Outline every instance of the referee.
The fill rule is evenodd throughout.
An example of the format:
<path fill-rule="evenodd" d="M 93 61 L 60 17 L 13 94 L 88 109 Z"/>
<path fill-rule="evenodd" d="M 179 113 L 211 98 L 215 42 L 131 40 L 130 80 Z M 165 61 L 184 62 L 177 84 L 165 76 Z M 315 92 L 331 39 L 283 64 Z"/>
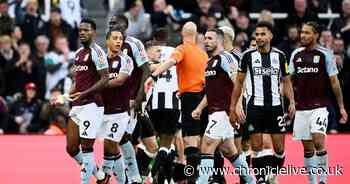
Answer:
<path fill-rule="evenodd" d="M 183 27 L 181 32 L 183 41 L 181 45 L 177 46 L 171 56 L 155 70 L 145 84 L 146 86 L 154 80 L 157 80 L 158 77 L 174 65 L 176 65 L 176 69 L 178 80 L 178 85 L 181 103 L 181 113 L 182 131 L 184 139 L 186 160 L 188 164 L 196 168 L 200 161 L 200 152 L 199 148 L 200 142 L 200 135 L 203 134 L 206 127 L 207 121 L 203 120 L 194 120 L 191 115 L 192 112 L 200 102 L 204 94 L 203 90 L 205 78 L 205 68 L 208 60 L 208 56 L 205 51 L 196 44 L 197 28 L 193 22 L 187 22 Z M 196 175 L 188 178 L 188 183 L 195 183 Z M 207 117 L 207 114 L 203 113 L 202 117 Z"/>
<path fill-rule="evenodd" d="M 286 130 L 286 126 L 282 104 L 280 89 L 282 79 L 284 93 L 291 103 L 288 108 L 289 118 L 293 118 L 295 111 L 295 104 L 291 81 L 288 72 L 288 67 L 287 60 L 283 52 L 275 48 L 271 48 L 271 41 L 273 36 L 272 31 L 272 25 L 267 22 L 259 22 L 256 26 L 256 36 L 257 48 L 246 50 L 243 54 L 238 71 L 236 84 L 233 90 L 231 108 L 231 121 L 237 120 L 248 123 L 248 129 L 251 134 L 251 143 L 253 152 L 252 159 L 252 167 L 260 169 L 268 166 L 273 167 L 282 167 L 285 159 L 284 152 L 284 143 Z M 242 86 L 247 75 L 246 86 L 246 90 L 248 95 L 247 100 L 247 117 L 245 113 L 235 108 L 242 91 Z M 273 157 L 264 156 L 262 152 L 263 148 L 263 134 L 271 134 L 274 149 L 275 153 Z M 257 183 L 266 183 L 264 175 L 260 173 L 257 177 Z"/>

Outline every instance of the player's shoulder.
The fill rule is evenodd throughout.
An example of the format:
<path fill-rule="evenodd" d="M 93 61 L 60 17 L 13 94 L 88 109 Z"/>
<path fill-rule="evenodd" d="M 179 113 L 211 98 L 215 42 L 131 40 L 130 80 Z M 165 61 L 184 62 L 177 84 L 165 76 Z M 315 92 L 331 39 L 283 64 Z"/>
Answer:
<path fill-rule="evenodd" d="M 105 55 L 104 51 L 101 46 L 100 46 L 96 43 L 92 43 L 90 47 L 91 48 L 91 52 L 93 52 L 97 54 L 98 56 L 102 56 Z"/>
<path fill-rule="evenodd" d="M 80 47 L 80 48 L 76 50 L 74 54 L 76 55 L 81 52 L 84 48 L 85 47 Z"/>
<path fill-rule="evenodd" d="M 271 51 L 279 54 L 285 56 L 285 53 L 281 50 L 275 47 L 272 47 Z"/>
<path fill-rule="evenodd" d="M 291 52 L 291 56 L 293 56 L 305 50 L 305 47 L 301 47 L 294 49 L 292 53 Z"/>
<path fill-rule="evenodd" d="M 240 59 L 242 57 L 242 53 L 235 49 L 231 49 L 233 50 L 229 51 L 230 54 L 233 54 L 231 55 L 237 59 Z"/>
<path fill-rule="evenodd" d="M 242 58 L 243 58 L 252 54 L 255 52 L 257 52 L 259 51 L 255 48 L 250 48 L 246 50 L 242 53 Z"/>
<path fill-rule="evenodd" d="M 315 49 L 320 52 L 324 54 L 325 55 L 330 55 L 334 52 L 333 51 L 320 45 L 317 45 Z"/>
<path fill-rule="evenodd" d="M 222 62 L 224 62 L 233 63 L 235 58 L 233 56 L 230 52 L 226 51 L 222 52 L 219 56 Z"/>

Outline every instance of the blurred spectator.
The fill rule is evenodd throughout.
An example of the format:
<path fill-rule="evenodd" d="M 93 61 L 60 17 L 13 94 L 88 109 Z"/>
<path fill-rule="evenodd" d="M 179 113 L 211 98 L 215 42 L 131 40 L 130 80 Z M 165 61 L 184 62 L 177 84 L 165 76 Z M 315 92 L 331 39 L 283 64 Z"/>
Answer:
<path fill-rule="evenodd" d="M 36 85 L 33 83 L 29 83 L 25 85 L 25 90 L 24 94 L 20 97 L 11 105 L 10 112 L 10 122 L 8 126 L 7 132 L 12 133 L 36 133 L 43 129 L 44 128 L 41 124 L 39 118 L 42 103 L 36 96 Z"/>
<path fill-rule="evenodd" d="M 134 0 L 130 5 L 127 12 L 125 14 L 129 21 L 129 25 L 127 31 L 127 35 L 132 36 L 144 41 L 150 38 L 152 31 L 151 23 L 150 20 L 150 16 L 149 14 L 144 12 L 144 10 L 143 5 L 141 0 Z"/>
<path fill-rule="evenodd" d="M 6 94 L 7 96 L 11 96 L 15 94 L 15 93 L 22 92 L 23 88 L 24 88 L 25 84 L 32 80 L 34 75 L 36 75 L 36 74 L 33 70 L 33 63 L 30 57 L 31 53 L 30 47 L 29 45 L 25 43 L 21 43 L 19 47 L 19 58 L 15 51 L 10 51 L 14 53 L 11 60 L 7 60 L 5 67 L 5 70 L 4 70 L 6 78 Z M 13 50 L 11 47 L 10 48 Z"/>
<path fill-rule="evenodd" d="M 47 35 L 48 37 L 51 41 L 51 43 L 55 43 L 55 40 L 60 37 L 64 37 L 68 38 L 69 42 L 69 48 L 72 50 L 76 50 L 78 46 L 78 36 L 74 31 L 72 27 L 64 20 L 62 19 L 61 10 L 58 8 L 53 8 L 52 10 L 51 8 L 50 18 L 43 28 L 43 34 Z M 51 50 L 53 47 L 53 45 L 50 45 Z"/>
<path fill-rule="evenodd" d="M 154 31 L 156 28 L 163 27 L 167 26 L 170 16 L 169 16 L 173 10 L 173 6 L 167 4 L 165 0 L 155 0 L 153 4 L 153 12 L 151 15 L 151 20 L 153 28 Z"/>
<path fill-rule="evenodd" d="M 238 35 L 238 33 L 243 32 L 247 34 L 245 35 L 251 35 L 254 29 L 253 30 L 253 26 L 252 28 L 250 24 L 250 19 L 249 19 L 247 14 L 242 12 L 240 12 L 235 21 L 236 21 L 235 24 L 236 24 L 235 27 L 236 35 Z"/>
<path fill-rule="evenodd" d="M 13 0 L 8 2 L 10 2 L 10 4 L 8 12 L 11 18 L 13 18 L 15 20 L 16 24 L 19 24 L 23 22 L 24 21 L 25 13 L 25 6 L 26 2 L 23 0 Z"/>
<path fill-rule="evenodd" d="M 75 73 L 74 69 L 75 70 L 73 62 L 72 64 L 71 62 L 68 68 L 69 74 L 64 78 L 60 80 L 54 88 L 55 89 L 59 89 L 62 94 L 69 94 L 71 88 L 73 84 L 73 80 Z"/>
<path fill-rule="evenodd" d="M 6 0 L 1 0 L 0 3 L 0 14 L 8 14 L 9 4 L 8 6 L 8 1 Z"/>
<path fill-rule="evenodd" d="M 265 9 L 275 12 L 280 12 L 281 8 L 280 3 L 281 2 L 283 1 L 275 0 L 249 0 L 249 8 L 250 6 L 249 12 L 259 12 Z"/>
<path fill-rule="evenodd" d="M 281 36 L 280 31 L 280 29 L 276 24 L 273 18 L 272 13 L 270 10 L 267 10 L 265 9 L 260 12 L 260 15 L 258 19 L 258 22 L 262 21 L 269 22 L 273 27 L 273 36 L 272 45 L 275 46 L 282 41 L 283 36 Z"/>
<path fill-rule="evenodd" d="M 57 85 L 59 81 L 65 78 L 68 74 L 69 73 L 68 68 L 69 64 L 73 62 L 74 57 L 74 52 L 70 51 L 68 44 L 67 38 L 63 37 L 59 37 L 61 38 L 57 38 L 54 44 L 54 50 L 48 53 L 46 62 L 45 64 L 47 69 L 46 86 L 46 90 L 45 99 L 49 99 L 50 95 L 50 91 Z"/>
<path fill-rule="evenodd" d="M 38 4 L 37 0 L 28 0 L 26 6 L 26 13 L 23 22 L 18 23 L 20 26 L 23 33 L 23 40 L 28 43 L 32 47 L 30 48 L 34 48 L 34 41 L 37 36 L 41 31 L 41 30 L 43 27 L 45 22 L 43 21 L 37 11 L 38 11 Z"/>
<path fill-rule="evenodd" d="M 310 10 L 316 13 L 326 13 L 328 9 L 329 1 L 330 0 L 309 0 L 308 3 L 309 8 L 310 6 Z"/>
<path fill-rule="evenodd" d="M 81 20 L 83 7 L 81 6 L 81 2 L 85 0 L 60 0 L 59 3 L 59 9 L 62 10 L 62 17 L 72 28 L 76 28 L 78 27 Z"/>
<path fill-rule="evenodd" d="M 345 43 L 349 43 L 350 41 L 350 0 L 343 0 L 342 5 L 342 13 L 340 18 L 335 19 L 331 27 L 331 31 L 334 33 L 341 33 L 342 38 L 343 38 Z M 346 47 L 348 46 L 347 44 Z"/>
<path fill-rule="evenodd" d="M 12 18 L 8 15 L 8 5 L 7 0 L 0 0 L 0 24 L 1 22 L 0 31 L 0 35 L 5 35 L 3 34 L 10 35 L 14 27 L 14 22 Z"/>
<path fill-rule="evenodd" d="M 288 62 L 292 52 L 294 51 L 294 49 L 298 48 L 300 44 L 299 35 L 299 30 L 297 26 L 295 25 L 290 25 L 288 28 L 288 37 L 284 40 L 278 45 L 278 48 L 283 51 L 286 55 Z"/>
<path fill-rule="evenodd" d="M 44 133 L 46 135 L 63 135 L 65 132 L 67 120 L 69 116 L 69 114 L 70 108 L 68 103 L 64 103 L 63 105 L 53 106 L 48 102 L 43 105 L 40 115 L 40 119 L 42 120 L 44 126 L 45 124 L 47 128 Z M 59 95 L 62 95 L 61 90 L 57 88 L 53 88 L 51 91 L 50 99 L 54 98 L 58 98 Z"/>
<path fill-rule="evenodd" d="M 321 32 L 320 36 L 319 41 L 322 46 L 331 50 L 332 50 L 333 44 L 333 36 L 331 31 L 327 29 L 325 29 Z"/>
<path fill-rule="evenodd" d="M 36 74 L 36 78 L 32 79 L 37 85 L 37 95 L 39 99 L 44 100 L 45 95 L 46 91 L 46 73 L 47 73 L 45 64 L 47 61 L 47 57 L 49 45 L 49 41 L 47 37 L 43 35 L 41 35 L 36 38 L 35 43 L 35 50 L 34 54 L 32 54 L 33 63 L 35 67 Z"/>
<path fill-rule="evenodd" d="M 4 131 L 7 129 L 8 123 L 9 118 L 8 109 L 6 102 L 3 98 L 4 97 L 0 96 L 0 135 L 4 134 Z"/>
<path fill-rule="evenodd" d="M 22 40 L 23 39 L 23 35 L 20 27 L 19 26 L 15 26 L 11 35 L 12 41 L 12 47 L 16 50 L 18 50 L 19 44 Z"/>
<path fill-rule="evenodd" d="M 286 21 L 287 25 L 297 25 L 299 29 L 300 27 L 301 29 L 302 23 L 309 21 L 318 21 L 318 19 L 317 15 L 308 8 L 307 7 L 307 0 L 294 0 L 294 9 L 289 15 L 288 13 L 288 17 Z M 288 28 L 286 27 L 285 27 L 286 29 Z"/>

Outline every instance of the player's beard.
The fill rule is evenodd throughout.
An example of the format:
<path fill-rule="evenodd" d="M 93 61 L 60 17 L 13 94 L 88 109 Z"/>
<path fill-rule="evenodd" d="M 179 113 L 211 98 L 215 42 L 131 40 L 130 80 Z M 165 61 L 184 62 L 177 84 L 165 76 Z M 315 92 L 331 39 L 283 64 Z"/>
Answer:
<path fill-rule="evenodd" d="M 217 47 L 213 48 L 215 47 L 207 47 L 206 45 L 206 48 L 208 56 L 210 56 L 211 57 L 215 51 Z"/>

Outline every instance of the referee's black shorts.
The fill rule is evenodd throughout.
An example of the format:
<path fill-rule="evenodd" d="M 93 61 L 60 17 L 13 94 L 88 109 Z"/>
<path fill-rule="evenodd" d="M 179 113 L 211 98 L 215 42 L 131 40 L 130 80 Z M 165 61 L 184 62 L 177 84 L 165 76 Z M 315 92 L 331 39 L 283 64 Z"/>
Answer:
<path fill-rule="evenodd" d="M 181 125 L 183 137 L 190 136 L 204 135 L 205 130 L 208 123 L 208 112 L 207 108 L 204 109 L 201 115 L 201 120 L 196 120 L 192 118 L 192 112 L 198 105 L 201 101 L 205 93 L 201 92 L 186 92 L 182 94 L 180 98 L 181 102 L 181 121 L 182 125 Z"/>

